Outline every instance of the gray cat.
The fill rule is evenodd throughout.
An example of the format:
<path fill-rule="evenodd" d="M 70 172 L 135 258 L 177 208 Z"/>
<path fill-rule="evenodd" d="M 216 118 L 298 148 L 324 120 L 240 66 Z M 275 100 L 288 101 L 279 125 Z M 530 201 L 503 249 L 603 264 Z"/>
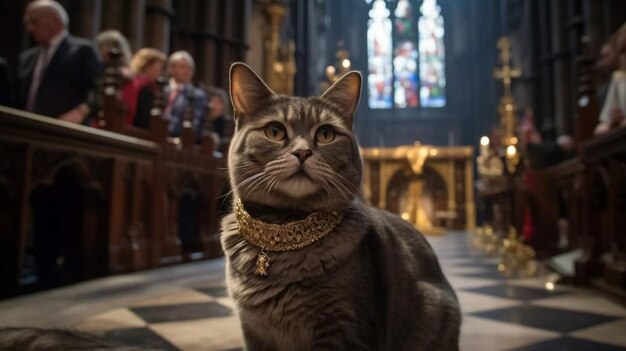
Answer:
<path fill-rule="evenodd" d="M 343 76 L 320 97 L 301 98 L 276 95 L 246 64 L 235 63 L 230 70 L 230 91 L 236 118 L 236 131 L 230 147 L 228 160 L 235 210 L 224 218 L 222 224 L 222 245 L 227 258 L 227 285 L 237 307 L 247 348 L 255 350 L 457 350 L 461 316 L 456 296 L 441 270 L 435 254 L 423 236 L 408 223 L 393 214 L 365 205 L 360 198 L 362 163 L 352 127 L 354 114 L 360 98 L 361 74 L 354 71 Z"/>

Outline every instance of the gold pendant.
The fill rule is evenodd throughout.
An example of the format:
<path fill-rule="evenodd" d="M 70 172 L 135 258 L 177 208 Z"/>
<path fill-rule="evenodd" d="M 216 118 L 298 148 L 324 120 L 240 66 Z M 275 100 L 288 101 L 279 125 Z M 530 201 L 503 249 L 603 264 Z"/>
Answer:
<path fill-rule="evenodd" d="M 265 252 L 263 248 L 259 254 L 258 253 L 256 264 L 255 274 L 261 276 L 267 276 L 267 270 L 269 269 L 270 265 L 270 259 L 269 257 Z"/>

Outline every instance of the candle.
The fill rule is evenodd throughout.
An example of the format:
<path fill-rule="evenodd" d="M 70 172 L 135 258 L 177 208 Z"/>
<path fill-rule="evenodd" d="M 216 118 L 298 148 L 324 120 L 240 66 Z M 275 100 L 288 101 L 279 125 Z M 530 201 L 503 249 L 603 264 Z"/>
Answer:
<path fill-rule="evenodd" d="M 488 156 L 489 152 L 489 147 L 490 141 L 488 137 L 487 136 L 483 136 L 480 140 L 480 156 L 483 156 L 481 157 L 485 158 Z"/>

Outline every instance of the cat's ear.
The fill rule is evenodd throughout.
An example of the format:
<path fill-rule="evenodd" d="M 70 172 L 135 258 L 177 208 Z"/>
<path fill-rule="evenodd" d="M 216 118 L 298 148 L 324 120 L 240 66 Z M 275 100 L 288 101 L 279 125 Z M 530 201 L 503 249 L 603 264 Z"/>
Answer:
<path fill-rule="evenodd" d="M 362 77 L 360 72 L 356 71 L 350 71 L 337 80 L 337 81 L 322 94 L 322 98 L 326 99 L 339 106 L 347 118 L 352 119 L 359 103 L 361 91 Z"/>
<path fill-rule="evenodd" d="M 265 100 L 276 95 L 250 67 L 242 62 L 233 63 L 230 69 L 230 93 L 232 104 L 234 108 L 236 117 L 242 114 L 250 114 Z"/>

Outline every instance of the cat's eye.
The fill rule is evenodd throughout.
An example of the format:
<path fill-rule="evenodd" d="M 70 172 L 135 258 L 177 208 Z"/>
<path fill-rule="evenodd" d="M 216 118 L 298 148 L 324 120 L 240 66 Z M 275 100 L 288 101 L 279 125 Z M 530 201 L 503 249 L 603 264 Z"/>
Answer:
<path fill-rule="evenodd" d="M 279 123 L 275 122 L 273 122 L 268 125 L 265 129 L 265 133 L 268 138 L 275 141 L 279 141 L 284 140 L 287 134 L 285 129 L 283 125 Z"/>
<path fill-rule="evenodd" d="M 319 127 L 316 132 L 315 137 L 318 142 L 324 144 L 329 143 L 333 141 L 335 137 L 335 130 L 330 126 L 326 125 Z"/>

